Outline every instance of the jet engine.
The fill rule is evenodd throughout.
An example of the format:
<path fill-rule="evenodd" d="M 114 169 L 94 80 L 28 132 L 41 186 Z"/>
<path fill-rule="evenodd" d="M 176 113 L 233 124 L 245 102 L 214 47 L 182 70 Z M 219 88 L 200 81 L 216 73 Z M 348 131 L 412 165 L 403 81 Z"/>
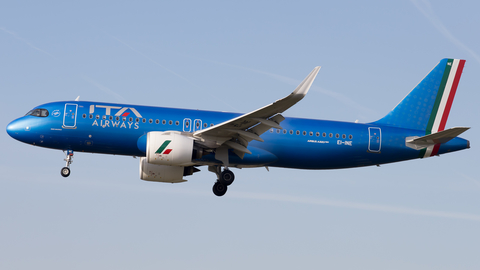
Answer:
<path fill-rule="evenodd" d="M 139 173 L 140 171 L 140 177 L 142 180 L 151 181 L 162 182 L 175 183 L 184 182 L 187 181 L 183 179 L 185 168 L 181 166 L 177 166 L 159 165 L 148 163 L 146 157 L 141 157 L 140 160 Z"/>
<path fill-rule="evenodd" d="M 178 132 L 147 132 L 146 159 L 148 163 L 160 165 L 181 166 L 191 166 L 195 164 L 191 160 L 197 158 L 199 151 L 194 148 L 194 139 Z"/>
<path fill-rule="evenodd" d="M 194 139 L 179 132 L 173 131 L 168 132 L 148 132 L 146 138 L 146 148 L 144 148 L 147 156 L 140 158 L 140 167 L 139 165 L 140 177 L 142 180 L 174 183 L 185 182 L 183 176 L 191 175 L 195 172 L 200 171 L 192 166 L 196 163 L 191 161 L 201 157 L 203 153 L 203 149 L 194 145 Z M 141 146 L 145 147 L 145 139 L 138 144 Z"/>

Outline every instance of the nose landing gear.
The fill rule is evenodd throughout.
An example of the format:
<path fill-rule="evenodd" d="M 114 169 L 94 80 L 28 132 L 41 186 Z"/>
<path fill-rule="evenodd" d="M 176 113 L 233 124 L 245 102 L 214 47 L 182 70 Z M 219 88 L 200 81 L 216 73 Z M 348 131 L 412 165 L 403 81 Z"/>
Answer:
<path fill-rule="evenodd" d="M 216 173 L 217 177 L 217 182 L 214 184 L 213 189 L 213 193 L 217 196 L 224 196 L 228 189 L 228 186 L 232 184 L 235 178 L 234 173 L 227 168 L 225 168 L 222 172 L 221 167 L 222 166 L 217 165 L 213 166 L 209 166 L 209 171 Z"/>
<path fill-rule="evenodd" d="M 73 152 L 72 150 L 68 150 L 65 152 L 64 150 L 65 156 L 66 154 L 66 159 L 64 159 L 66 162 L 66 166 L 61 169 L 61 174 L 63 177 L 67 177 L 69 176 L 71 171 L 70 169 L 70 165 L 73 161 Z"/>

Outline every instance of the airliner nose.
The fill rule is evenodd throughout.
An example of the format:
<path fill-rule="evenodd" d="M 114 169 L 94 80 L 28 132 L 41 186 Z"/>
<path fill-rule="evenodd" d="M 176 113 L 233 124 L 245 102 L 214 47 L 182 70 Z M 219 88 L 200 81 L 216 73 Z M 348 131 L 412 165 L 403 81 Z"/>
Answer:
<path fill-rule="evenodd" d="M 19 119 L 18 119 L 9 123 L 6 128 L 7 133 L 13 138 L 18 140 L 19 134 L 22 130 L 25 130 L 25 126 L 20 123 Z"/>

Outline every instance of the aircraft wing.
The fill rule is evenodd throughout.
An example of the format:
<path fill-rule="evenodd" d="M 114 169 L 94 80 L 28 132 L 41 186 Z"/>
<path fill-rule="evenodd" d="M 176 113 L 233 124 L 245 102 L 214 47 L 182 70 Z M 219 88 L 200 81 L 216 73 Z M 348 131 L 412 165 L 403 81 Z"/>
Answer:
<path fill-rule="evenodd" d="M 283 129 L 279 124 L 285 118 L 280 114 L 302 99 L 307 93 L 320 69 L 320 67 L 315 67 L 312 71 L 291 94 L 268 105 L 256 110 L 216 125 L 196 132 L 194 133 L 194 137 L 202 142 L 206 145 L 213 148 L 217 148 L 223 145 L 233 149 L 241 158 L 246 153 L 252 154 L 247 148 L 248 143 L 252 140 L 263 141 L 259 136 L 271 128 Z"/>

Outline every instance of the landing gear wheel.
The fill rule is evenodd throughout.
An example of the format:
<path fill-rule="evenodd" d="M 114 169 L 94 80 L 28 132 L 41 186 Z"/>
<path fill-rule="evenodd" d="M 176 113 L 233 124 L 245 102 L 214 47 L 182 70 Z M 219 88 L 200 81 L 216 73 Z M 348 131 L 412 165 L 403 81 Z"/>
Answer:
<path fill-rule="evenodd" d="M 213 187 L 213 192 L 215 195 L 220 197 L 221 196 L 225 195 L 225 194 L 227 191 L 227 185 L 223 183 L 219 182 L 216 182 Z"/>
<path fill-rule="evenodd" d="M 228 186 L 232 184 L 235 178 L 234 173 L 232 171 L 225 169 L 220 175 L 220 182 L 221 182 Z"/>
<path fill-rule="evenodd" d="M 61 170 L 61 174 L 63 177 L 67 177 L 69 176 L 71 171 L 69 167 L 70 167 L 70 165 L 73 161 L 73 156 L 74 154 L 72 150 L 68 150 L 64 151 L 64 152 L 66 156 L 66 159 L 63 159 L 66 161 L 66 165 Z"/>
<path fill-rule="evenodd" d="M 67 167 L 63 167 L 61 170 L 61 175 L 64 177 L 68 177 L 70 174 L 70 169 Z"/>

